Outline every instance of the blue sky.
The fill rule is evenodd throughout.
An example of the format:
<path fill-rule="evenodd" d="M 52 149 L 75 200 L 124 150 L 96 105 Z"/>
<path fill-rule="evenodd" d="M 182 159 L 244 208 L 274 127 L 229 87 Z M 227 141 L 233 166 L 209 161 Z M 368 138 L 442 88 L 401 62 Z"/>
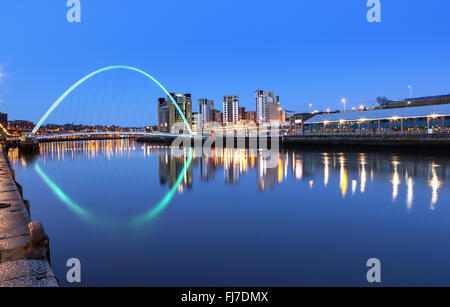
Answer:
<path fill-rule="evenodd" d="M 273 91 L 280 96 L 282 108 L 305 112 L 310 102 L 314 109 L 341 108 L 340 98 L 347 97 L 349 107 L 371 102 L 380 94 L 389 98 L 409 97 L 408 83 L 414 86 L 414 97 L 450 93 L 450 18 L 450 0 L 413 1 L 403 0 L 382 0 L 382 22 L 370 24 L 366 19 L 366 0 L 338 1 L 334 0 L 308 1 L 223 0 L 161 1 L 137 0 L 128 1 L 104 0 L 82 0 L 82 23 L 68 23 L 66 19 L 66 0 L 2 0 L 0 4 L 0 111 L 9 113 L 10 118 L 37 121 L 46 110 L 69 86 L 88 73 L 104 66 L 119 64 L 135 66 L 153 75 L 171 91 L 179 93 L 191 92 L 195 100 L 201 97 L 214 99 L 221 110 L 221 96 L 229 94 L 240 95 L 242 105 L 251 110 L 255 109 L 253 91 L 259 88 Z"/>

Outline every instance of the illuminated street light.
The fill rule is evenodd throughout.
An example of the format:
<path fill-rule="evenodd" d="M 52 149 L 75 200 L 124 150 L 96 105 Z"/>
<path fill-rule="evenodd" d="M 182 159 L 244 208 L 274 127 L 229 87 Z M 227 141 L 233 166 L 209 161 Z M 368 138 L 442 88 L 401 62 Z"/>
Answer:
<path fill-rule="evenodd" d="M 408 87 L 410 91 L 410 98 L 412 98 L 412 86 L 410 85 L 408 85 Z"/>

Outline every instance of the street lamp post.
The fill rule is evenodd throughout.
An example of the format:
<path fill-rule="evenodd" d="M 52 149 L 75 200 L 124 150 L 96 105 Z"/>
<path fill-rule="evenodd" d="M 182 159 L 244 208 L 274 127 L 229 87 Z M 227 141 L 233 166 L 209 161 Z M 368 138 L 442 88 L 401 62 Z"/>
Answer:
<path fill-rule="evenodd" d="M 344 105 L 344 112 L 346 112 L 346 99 L 345 98 L 341 98 L 343 99 L 341 100 Z"/>
<path fill-rule="evenodd" d="M 412 86 L 410 85 L 408 85 L 408 87 L 410 91 L 410 99 L 412 99 Z"/>

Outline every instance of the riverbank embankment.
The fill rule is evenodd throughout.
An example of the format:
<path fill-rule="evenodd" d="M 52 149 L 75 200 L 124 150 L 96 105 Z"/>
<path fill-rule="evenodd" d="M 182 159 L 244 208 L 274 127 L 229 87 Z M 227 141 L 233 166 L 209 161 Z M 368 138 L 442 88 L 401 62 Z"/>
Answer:
<path fill-rule="evenodd" d="M 304 149 L 318 148 L 323 149 L 339 149 L 389 151 L 393 150 L 421 152 L 448 152 L 450 148 L 450 137 L 447 135 L 443 136 L 439 135 L 315 135 L 310 135 L 288 136 L 283 137 L 282 144 L 283 148 Z"/>
<path fill-rule="evenodd" d="M 1 145 L 0 147 L 0 287 L 55 287 L 59 286 L 58 282 L 50 266 L 50 262 L 49 240 L 43 229 L 41 223 L 30 221 L 29 202 L 23 199 L 21 186 L 15 180 L 15 174 Z"/>

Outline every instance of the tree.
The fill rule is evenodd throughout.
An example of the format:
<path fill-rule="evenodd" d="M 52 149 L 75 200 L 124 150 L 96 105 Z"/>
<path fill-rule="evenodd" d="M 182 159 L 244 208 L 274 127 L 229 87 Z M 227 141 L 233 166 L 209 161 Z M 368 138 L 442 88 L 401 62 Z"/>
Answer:
<path fill-rule="evenodd" d="M 390 102 L 387 97 L 383 97 L 385 96 L 381 97 L 377 97 L 376 99 L 380 106 L 384 107 L 390 104 Z"/>

